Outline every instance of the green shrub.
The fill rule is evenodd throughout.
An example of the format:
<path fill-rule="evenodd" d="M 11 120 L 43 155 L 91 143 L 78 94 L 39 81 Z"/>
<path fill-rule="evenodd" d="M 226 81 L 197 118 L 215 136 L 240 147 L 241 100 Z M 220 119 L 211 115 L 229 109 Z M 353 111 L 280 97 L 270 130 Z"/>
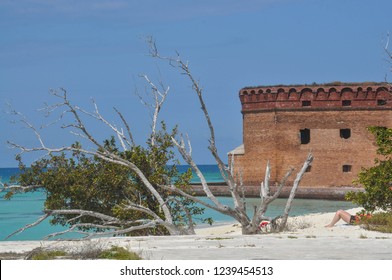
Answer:
<path fill-rule="evenodd" d="M 381 213 L 376 213 L 369 219 L 367 219 L 363 221 L 361 221 L 361 225 L 363 225 L 365 229 L 376 231 L 387 233 L 392 233 L 392 212 L 379 212 Z"/>
<path fill-rule="evenodd" d="M 349 192 L 346 197 L 349 200 L 356 204 L 360 205 L 368 211 L 372 212 L 379 209 L 386 211 L 392 211 L 392 128 L 380 127 L 369 127 L 368 129 L 375 137 L 377 148 L 377 152 L 378 156 L 375 160 L 375 166 L 368 168 L 363 168 L 359 174 L 357 179 L 354 183 L 358 184 L 364 188 L 364 192 Z"/>
<path fill-rule="evenodd" d="M 141 260 L 142 258 L 137 254 L 133 252 L 129 251 L 122 247 L 117 246 L 113 246 L 109 249 L 104 249 L 94 246 L 90 246 L 78 252 L 67 252 L 60 250 L 55 250 L 45 249 L 41 247 L 35 249 L 30 252 L 26 255 L 25 259 L 32 260 L 51 260 L 56 259 L 59 257 L 63 257 L 63 259 L 77 259 L 81 260 L 92 259 L 103 259 L 126 260 Z"/>
<path fill-rule="evenodd" d="M 141 257 L 137 254 L 133 252 L 131 252 L 122 247 L 116 246 L 112 246 L 111 248 L 102 252 L 101 253 L 98 257 L 98 258 L 103 259 L 125 260 L 141 260 Z"/>
<path fill-rule="evenodd" d="M 66 252 L 59 250 L 48 251 L 44 250 L 38 250 L 34 252 L 33 252 L 29 258 L 29 259 L 34 260 L 52 260 L 58 257 L 66 256 L 67 254 Z"/>

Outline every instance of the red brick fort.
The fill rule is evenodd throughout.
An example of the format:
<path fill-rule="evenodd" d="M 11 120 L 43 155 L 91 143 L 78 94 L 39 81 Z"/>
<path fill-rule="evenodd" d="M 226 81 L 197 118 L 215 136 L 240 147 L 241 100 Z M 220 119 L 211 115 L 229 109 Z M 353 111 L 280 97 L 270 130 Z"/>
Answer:
<path fill-rule="evenodd" d="M 312 197 L 312 192 L 319 193 L 322 189 L 324 194 L 344 188 L 353 186 L 353 181 L 362 167 L 369 167 L 373 165 L 376 154 L 375 140 L 372 134 L 368 132 L 367 127 L 372 126 L 379 126 L 392 127 L 392 89 L 389 84 L 368 82 L 364 83 L 337 83 L 319 85 L 269 86 L 247 87 L 240 90 L 239 95 L 242 106 L 243 124 L 243 144 L 229 153 L 229 159 L 234 153 L 236 170 L 242 169 L 244 185 L 248 187 L 248 193 L 257 192 L 258 187 L 263 179 L 267 160 L 269 160 L 272 168 L 271 181 L 277 182 L 282 178 L 290 166 L 296 167 L 297 172 L 302 165 L 309 151 L 313 152 L 314 160 L 311 167 L 304 176 L 300 186 L 305 197 Z M 290 179 L 294 180 L 295 176 Z"/>

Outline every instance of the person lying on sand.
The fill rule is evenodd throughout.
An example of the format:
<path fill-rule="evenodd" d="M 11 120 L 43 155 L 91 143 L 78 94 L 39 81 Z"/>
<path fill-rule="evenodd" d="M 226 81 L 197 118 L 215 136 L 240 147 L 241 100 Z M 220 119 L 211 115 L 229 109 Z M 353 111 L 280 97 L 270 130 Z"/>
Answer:
<path fill-rule="evenodd" d="M 350 224 L 354 224 L 358 219 L 357 215 L 352 215 L 346 211 L 344 210 L 338 210 L 335 214 L 331 222 L 327 225 L 324 226 L 327 227 L 332 227 L 341 219 L 347 223 Z"/>

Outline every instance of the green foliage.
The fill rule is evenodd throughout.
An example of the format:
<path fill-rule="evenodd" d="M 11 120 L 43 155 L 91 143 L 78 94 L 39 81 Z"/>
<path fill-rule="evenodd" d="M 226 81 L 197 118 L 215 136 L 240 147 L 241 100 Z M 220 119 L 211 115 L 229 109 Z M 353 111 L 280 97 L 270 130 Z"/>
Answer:
<path fill-rule="evenodd" d="M 126 166 L 106 161 L 96 156 L 88 156 L 79 152 L 71 154 L 65 154 L 53 155 L 35 162 L 28 168 L 19 159 L 20 174 L 12 180 L 23 186 L 34 185 L 41 185 L 47 196 L 44 207 L 51 210 L 60 209 L 80 209 L 93 211 L 113 216 L 123 221 L 132 221 L 142 219 L 151 218 L 145 213 L 123 207 L 129 201 L 139 204 L 151 210 L 163 218 L 164 216 L 156 199 L 146 188 L 136 173 Z M 189 182 L 192 176 L 191 169 L 181 175 L 177 168 L 178 162 L 173 151 L 174 147 L 171 140 L 177 133 L 176 128 L 169 133 L 162 122 L 162 129 L 155 136 L 155 145 L 148 141 L 146 147 L 136 146 L 125 152 L 119 150 L 113 137 L 105 141 L 103 147 L 120 158 L 133 163 L 140 169 L 149 181 L 167 201 L 176 225 L 182 226 L 188 222 L 188 218 L 184 211 L 184 207 L 192 216 L 202 214 L 205 209 L 196 206 L 194 202 L 183 197 L 179 197 L 158 187 L 158 185 L 166 185 L 170 183 L 185 191 L 189 191 Z M 70 226 L 82 223 L 99 224 L 100 220 L 92 217 L 72 215 L 55 215 L 50 222 L 55 225 Z M 169 233 L 162 226 L 151 229 L 141 230 L 132 234 L 144 234 L 160 235 Z M 85 231 L 89 230 L 102 231 L 99 227 L 83 226 L 77 229 Z M 81 143 L 75 143 L 74 148 L 81 148 Z M 9 198 L 14 194 L 10 191 L 6 197 Z"/>
<path fill-rule="evenodd" d="M 51 260 L 60 258 L 65 259 L 84 259 L 82 260 L 91 259 L 102 259 L 125 260 L 139 260 L 143 259 L 135 252 L 129 251 L 122 247 L 117 246 L 113 246 L 109 249 L 95 248 L 90 248 L 81 252 L 71 253 L 61 250 L 53 250 L 41 248 L 37 248 L 33 250 L 27 254 L 26 259 L 33 260 Z"/>
<path fill-rule="evenodd" d="M 374 127 L 369 127 L 369 131 L 376 137 L 376 143 L 378 148 L 377 153 L 381 155 L 385 156 L 389 159 L 391 159 L 392 153 L 392 128 L 381 127 L 373 126 Z"/>
<path fill-rule="evenodd" d="M 65 256 L 68 254 L 64 251 L 58 250 L 35 250 L 37 251 L 33 251 L 31 255 L 30 254 L 29 259 L 34 260 L 52 260 L 56 258 Z"/>
<path fill-rule="evenodd" d="M 381 209 L 387 211 L 392 211 L 392 129 L 383 127 L 370 127 L 369 130 L 376 138 L 377 150 L 379 157 L 375 159 L 375 166 L 365 169 L 365 168 L 358 174 L 358 179 L 354 182 L 364 187 L 365 191 L 363 192 L 351 192 L 347 194 L 346 198 L 363 207 L 368 211 L 373 211 L 377 209 Z"/>
<path fill-rule="evenodd" d="M 392 233 L 392 212 L 379 212 L 381 213 L 377 213 L 373 214 L 371 218 L 361 221 L 361 225 L 363 225 L 366 229 L 376 231 L 387 233 Z"/>
<path fill-rule="evenodd" d="M 368 222 L 373 216 L 373 214 L 372 213 L 367 211 L 363 209 L 362 210 L 356 213 L 355 218 L 354 224 L 362 224 Z"/>
<path fill-rule="evenodd" d="M 105 259 L 124 260 L 141 260 L 142 258 L 137 254 L 133 252 L 131 252 L 122 247 L 116 246 L 112 246 L 111 248 L 100 253 L 98 257 L 100 259 Z"/>
<path fill-rule="evenodd" d="M 294 236 L 289 236 L 291 235 L 287 236 L 287 238 L 292 239 L 298 239 L 298 237 Z"/>

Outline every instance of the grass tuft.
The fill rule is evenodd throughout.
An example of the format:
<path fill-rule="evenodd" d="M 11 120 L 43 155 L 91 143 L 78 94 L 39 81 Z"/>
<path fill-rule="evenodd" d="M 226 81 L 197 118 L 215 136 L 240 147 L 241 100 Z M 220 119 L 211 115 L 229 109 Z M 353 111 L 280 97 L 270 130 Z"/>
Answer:
<path fill-rule="evenodd" d="M 61 250 L 53 250 L 42 248 L 37 248 L 28 253 L 25 259 L 32 260 L 41 260 L 66 259 L 76 259 L 80 260 L 95 259 L 101 259 L 124 260 L 141 260 L 142 258 L 136 253 L 128 250 L 122 247 L 117 246 L 113 246 L 108 249 L 104 249 L 103 246 L 94 244 L 96 245 L 90 245 L 77 252 L 68 252 Z"/>
<path fill-rule="evenodd" d="M 287 235 L 287 238 L 292 239 L 298 239 L 298 237 L 289 235 L 288 237 Z"/>
<path fill-rule="evenodd" d="M 206 238 L 206 240 L 223 240 L 232 239 L 234 238 L 224 237 L 209 237 L 211 238 Z"/>
<path fill-rule="evenodd" d="M 41 248 L 37 248 L 30 252 L 26 258 L 26 259 L 33 260 L 51 260 L 66 256 L 68 254 L 64 251 L 60 250 L 46 250 Z"/>
<path fill-rule="evenodd" d="M 141 257 L 137 254 L 133 252 L 129 251 L 122 247 L 116 246 L 112 246 L 111 248 L 103 251 L 99 254 L 98 258 L 103 259 L 123 260 L 141 260 Z"/>

